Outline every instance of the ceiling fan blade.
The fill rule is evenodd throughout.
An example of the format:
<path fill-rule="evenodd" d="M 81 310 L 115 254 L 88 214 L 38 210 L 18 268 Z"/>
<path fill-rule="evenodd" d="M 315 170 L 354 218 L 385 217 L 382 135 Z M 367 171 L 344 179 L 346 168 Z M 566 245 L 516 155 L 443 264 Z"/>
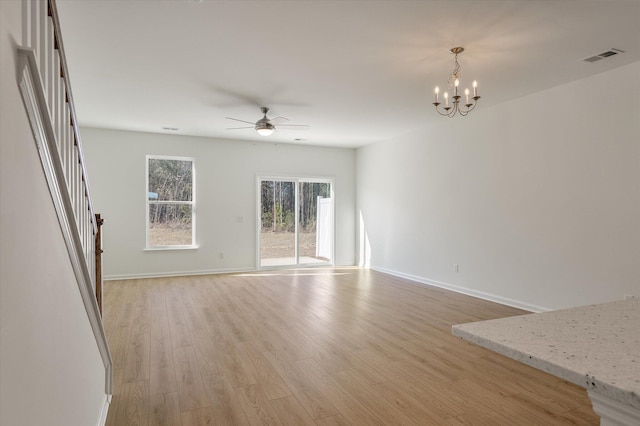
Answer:
<path fill-rule="evenodd" d="M 269 119 L 269 122 L 273 122 L 274 120 L 281 119 L 288 121 L 291 121 L 287 118 L 282 116 L 277 116 L 279 117 L 276 117 Z"/>
<path fill-rule="evenodd" d="M 249 104 L 258 107 L 262 107 L 263 103 L 261 99 L 250 94 L 243 92 L 239 90 L 235 90 L 221 87 L 214 86 L 210 88 L 214 91 L 227 97 L 233 98 L 240 102 L 236 105 L 245 105 Z"/>
<path fill-rule="evenodd" d="M 254 125 L 256 124 L 253 122 L 242 120 L 234 118 L 228 117 L 224 117 L 227 119 L 240 122 L 246 123 Z"/>
<path fill-rule="evenodd" d="M 230 130 L 243 129 L 253 129 L 256 127 L 252 126 L 248 126 L 246 127 L 242 127 L 230 128 L 226 128 L 226 130 Z"/>
<path fill-rule="evenodd" d="M 310 125 L 305 125 L 287 124 L 281 124 L 276 127 L 310 127 Z"/>

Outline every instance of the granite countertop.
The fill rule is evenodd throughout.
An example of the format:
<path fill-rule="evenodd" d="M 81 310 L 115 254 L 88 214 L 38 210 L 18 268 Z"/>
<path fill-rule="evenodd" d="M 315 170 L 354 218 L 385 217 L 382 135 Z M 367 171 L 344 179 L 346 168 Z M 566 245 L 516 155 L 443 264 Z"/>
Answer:
<path fill-rule="evenodd" d="M 520 316 L 456 325 L 451 328 L 454 335 L 571 382 L 620 402 L 640 409 L 640 299 L 621 301 Z"/>

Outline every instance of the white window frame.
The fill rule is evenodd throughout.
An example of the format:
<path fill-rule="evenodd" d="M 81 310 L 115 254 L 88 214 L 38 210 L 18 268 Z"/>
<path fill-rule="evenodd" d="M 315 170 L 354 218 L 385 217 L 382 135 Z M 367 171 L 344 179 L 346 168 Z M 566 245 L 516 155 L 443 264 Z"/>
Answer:
<path fill-rule="evenodd" d="M 145 221 L 146 225 L 145 232 L 146 241 L 145 246 L 145 251 L 189 250 L 198 248 L 196 241 L 196 159 L 192 157 L 157 155 L 146 155 L 145 164 L 145 204 L 146 206 L 145 210 L 146 216 Z M 156 201 L 150 202 L 149 197 L 149 161 L 153 159 L 184 161 L 190 161 L 192 165 L 192 192 L 191 201 Z M 192 216 L 192 244 L 188 245 L 174 245 L 152 246 L 149 241 L 150 233 L 150 229 L 149 214 L 150 204 L 185 204 L 191 206 Z"/>

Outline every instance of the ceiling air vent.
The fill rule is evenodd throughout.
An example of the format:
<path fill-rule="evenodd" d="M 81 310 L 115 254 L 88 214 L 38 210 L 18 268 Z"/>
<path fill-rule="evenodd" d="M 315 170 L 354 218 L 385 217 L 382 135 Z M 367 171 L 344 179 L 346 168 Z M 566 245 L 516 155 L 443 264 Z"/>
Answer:
<path fill-rule="evenodd" d="M 612 49 L 591 57 L 585 58 L 584 61 L 589 62 L 595 62 L 608 57 L 613 56 L 620 53 L 624 53 L 624 51 L 619 49 L 612 48 Z"/>

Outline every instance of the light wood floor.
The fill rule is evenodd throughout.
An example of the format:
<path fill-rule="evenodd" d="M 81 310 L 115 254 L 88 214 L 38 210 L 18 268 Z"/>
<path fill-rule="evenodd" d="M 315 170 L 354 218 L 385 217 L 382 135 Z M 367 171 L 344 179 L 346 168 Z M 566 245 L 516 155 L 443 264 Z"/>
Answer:
<path fill-rule="evenodd" d="M 598 420 L 583 389 L 451 336 L 450 327 L 454 324 L 520 314 L 519 310 L 357 268 L 341 268 L 139 280 L 105 282 L 105 325 L 115 366 L 115 390 L 107 421 L 108 426 L 139 425 L 397 425 L 598 425 Z"/>

